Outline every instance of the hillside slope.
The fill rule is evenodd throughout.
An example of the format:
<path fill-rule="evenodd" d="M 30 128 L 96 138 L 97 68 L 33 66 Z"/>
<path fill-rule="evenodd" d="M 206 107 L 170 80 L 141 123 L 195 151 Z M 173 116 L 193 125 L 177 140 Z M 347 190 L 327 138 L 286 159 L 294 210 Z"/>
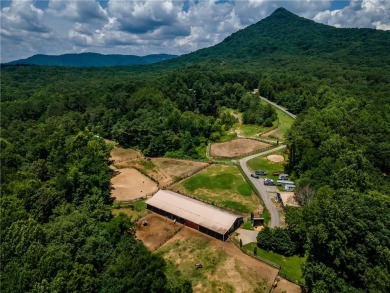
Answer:
<path fill-rule="evenodd" d="M 136 65 L 150 64 L 178 57 L 176 55 L 162 54 L 149 55 L 141 57 L 142 56 L 128 55 L 106 55 L 95 53 L 83 53 L 79 54 L 67 54 L 54 56 L 38 54 L 25 59 L 17 60 L 7 63 L 8 64 L 40 65 L 53 66 L 72 66 L 87 67 L 91 66 L 96 67 L 117 66 Z"/>
<path fill-rule="evenodd" d="M 243 61 L 249 61 L 257 64 L 269 61 L 276 62 L 282 59 L 314 58 L 319 58 L 338 63 L 362 66 L 390 66 L 390 55 L 388 49 L 390 45 L 390 32 L 371 29 L 343 28 L 337 28 L 312 21 L 296 15 L 283 8 L 279 8 L 268 17 L 233 34 L 217 45 L 182 56 L 168 63 L 176 63 L 197 62 L 207 59 L 218 59 L 226 62 Z"/>

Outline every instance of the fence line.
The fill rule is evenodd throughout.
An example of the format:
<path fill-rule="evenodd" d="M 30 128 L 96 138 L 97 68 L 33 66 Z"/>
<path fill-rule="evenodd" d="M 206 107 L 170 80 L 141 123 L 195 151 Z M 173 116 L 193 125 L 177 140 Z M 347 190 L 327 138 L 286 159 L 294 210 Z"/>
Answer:
<path fill-rule="evenodd" d="M 211 158 L 217 158 L 215 159 L 222 158 L 233 159 L 237 159 L 241 158 L 254 154 L 268 150 L 274 148 L 276 144 L 275 145 L 271 145 L 265 148 L 259 149 L 249 152 L 243 154 L 237 157 L 227 158 L 229 157 L 221 156 L 214 156 Z M 258 139 L 254 139 L 252 140 L 256 140 Z"/>
<path fill-rule="evenodd" d="M 131 167 L 131 168 L 135 169 L 145 176 L 152 180 L 154 182 L 158 184 L 159 183 L 158 180 L 157 180 L 153 177 L 147 173 L 147 172 L 140 168 L 136 166 L 135 166 Z"/>
<path fill-rule="evenodd" d="M 172 180 L 166 184 L 160 186 L 160 188 L 165 189 L 165 188 L 170 186 L 187 178 L 205 169 L 210 166 L 211 163 L 209 163 L 206 165 L 197 167 L 197 168 L 186 173 L 181 175 L 182 176 L 177 176 L 177 178 L 173 180 Z"/>
<path fill-rule="evenodd" d="M 244 253 L 247 255 L 252 257 L 263 262 L 264 262 L 269 265 L 279 270 L 281 269 L 281 266 L 272 262 L 257 255 L 252 254 L 242 249 L 236 241 L 230 237 L 230 238 L 235 245 Z"/>
<path fill-rule="evenodd" d="M 235 214 L 237 214 L 242 216 L 246 215 L 244 214 L 246 213 L 238 212 L 230 208 L 219 205 L 214 202 L 210 202 L 206 200 L 198 198 L 192 195 L 186 193 L 175 188 L 174 188 L 169 189 L 169 190 L 177 193 L 190 198 L 200 201 L 213 206 L 217 207 L 217 208 L 229 211 Z M 162 188 L 165 189 L 167 188 Z"/>
<path fill-rule="evenodd" d="M 278 272 L 273 283 L 272 282 L 271 289 L 268 291 L 271 292 L 273 288 L 273 284 L 274 284 L 278 276 L 279 276 L 293 283 L 302 287 L 304 287 L 304 284 L 296 280 L 293 280 L 289 277 L 282 273 L 281 272 L 282 267 L 279 265 L 262 257 L 251 253 L 242 249 L 237 242 L 237 240 L 230 235 L 229 237 L 234 244 L 244 253 L 249 256 L 265 263 L 277 269 L 279 271 Z"/>
<path fill-rule="evenodd" d="M 280 276 L 289 281 L 302 287 L 306 286 L 304 285 L 306 284 L 301 283 L 300 281 L 291 279 L 291 278 L 284 274 L 279 271 L 278 274 Z"/>

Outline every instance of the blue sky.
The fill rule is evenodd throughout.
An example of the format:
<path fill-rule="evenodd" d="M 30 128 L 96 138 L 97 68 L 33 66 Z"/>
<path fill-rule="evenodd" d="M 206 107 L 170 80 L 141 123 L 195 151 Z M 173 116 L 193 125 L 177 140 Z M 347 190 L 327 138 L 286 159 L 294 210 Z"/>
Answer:
<path fill-rule="evenodd" d="M 95 0 L 48 0 L 44 1 L 26 0 L 17 0 L 7 1 L 1 0 L 1 24 L 0 28 L 1 46 L 1 63 L 38 54 L 57 55 L 67 53 L 95 52 L 107 54 L 126 54 L 143 55 L 160 53 L 183 54 L 216 44 L 234 32 L 256 22 L 266 17 L 279 7 L 283 7 L 294 13 L 318 22 L 338 27 L 365 27 L 386 30 L 390 30 L 390 0 L 358 0 L 342 1 L 320 0 L 302 0 L 298 1 L 286 0 L 120 0 L 99 1 Z"/>

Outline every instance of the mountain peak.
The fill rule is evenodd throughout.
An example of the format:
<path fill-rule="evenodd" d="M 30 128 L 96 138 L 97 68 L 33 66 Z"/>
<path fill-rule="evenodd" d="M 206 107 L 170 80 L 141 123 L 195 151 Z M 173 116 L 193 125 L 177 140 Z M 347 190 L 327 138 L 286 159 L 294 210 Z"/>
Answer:
<path fill-rule="evenodd" d="M 280 13 L 287 14 L 285 13 L 290 14 L 292 13 L 283 7 L 280 7 L 276 9 L 271 15 L 276 14 L 282 14 Z"/>
<path fill-rule="evenodd" d="M 276 9 L 268 18 L 273 18 L 292 17 L 298 17 L 298 16 L 286 9 L 282 7 L 280 7 Z"/>

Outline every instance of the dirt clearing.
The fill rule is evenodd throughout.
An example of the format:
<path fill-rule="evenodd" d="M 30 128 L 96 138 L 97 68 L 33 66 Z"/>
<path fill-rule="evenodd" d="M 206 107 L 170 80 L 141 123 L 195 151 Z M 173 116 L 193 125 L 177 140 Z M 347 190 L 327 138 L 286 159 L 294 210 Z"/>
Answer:
<path fill-rule="evenodd" d="M 115 142 L 109 141 L 105 142 L 115 145 L 110 154 L 110 159 L 112 162 L 111 169 L 115 170 L 122 169 L 135 169 L 139 170 L 144 174 L 151 178 L 157 183 L 160 188 L 172 183 L 180 178 L 184 178 L 197 172 L 208 166 L 210 164 L 206 163 L 188 160 L 183 160 L 167 158 L 147 158 L 139 151 L 132 149 L 127 149 L 116 146 Z"/>
<path fill-rule="evenodd" d="M 277 286 L 272 289 L 271 292 L 272 293 L 281 293 L 285 292 L 290 293 L 302 293 L 301 288 L 300 286 L 286 280 L 286 279 L 279 277 L 278 276 L 279 281 L 277 282 Z"/>
<path fill-rule="evenodd" d="M 152 158 L 151 160 L 166 180 L 168 182 L 161 181 L 159 186 L 164 186 L 164 183 L 169 183 L 173 181 L 178 178 L 183 178 L 194 173 L 203 169 L 210 165 L 207 163 L 199 162 L 195 161 L 166 158 Z"/>
<path fill-rule="evenodd" d="M 157 214 L 152 213 L 138 221 L 137 225 L 136 234 L 137 239 L 141 240 L 146 247 L 150 250 L 153 251 L 160 247 L 170 239 L 174 236 L 175 232 L 183 226 L 178 223 L 173 224 L 173 221 Z M 142 225 L 144 220 L 148 222 L 147 226 Z"/>
<path fill-rule="evenodd" d="M 114 147 L 111 152 L 110 154 L 110 158 L 114 163 L 114 164 L 125 161 L 138 159 L 143 157 L 142 153 L 133 149 L 126 149 L 119 147 Z"/>
<path fill-rule="evenodd" d="M 112 193 L 112 197 L 114 197 L 116 201 L 122 202 L 123 201 L 130 201 L 150 195 L 158 190 L 157 184 L 147 177 L 142 174 L 138 171 L 134 169 L 128 168 L 116 170 L 117 175 L 111 179 L 111 184 L 113 188 Z"/>
<path fill-rule="evenodd" d="M 272 162 L 282 162 L 284 161 L 284 157 L 281 155 L 271 155 L 267 156 L 267 159 Z"/>
<path fill-rule="evenodd" d="M 213 157 L 218 157 L 231 158 L 238 157 L 257 151 L 264 149 L 270 146 L 269 144 L 263 142 L 250 139 L 236 139 L 227 142 L 219 143 L 212 144 L 210 148 L 210 155 Z"/>
<path fill-rule="evenodd" d="M 257 289 L 261 292 L 269 292 L 272 283 L 277 275 L 277 269 L 259 261 L 241 252 L 230 240 L 223 242 L 184 226 L 181 230 L 160 248 L 157 251 L 162 254 L 166 261 L 176 266 L 183 277 L 188 278 L 192 283 L 194 292 L 252 292 Z M 202 268 L 197 270 L 194 265 L 198 263 L 202 264 Z"/>
<path fill-rule="evenodd" d="M 280 131 L 279 128 L 277 128 L 272 130 L 261 134 L 261 137 L 266 137 L 275 138 L 284 139 L 283 135 L 282 135 L 278 132 Z"/>

